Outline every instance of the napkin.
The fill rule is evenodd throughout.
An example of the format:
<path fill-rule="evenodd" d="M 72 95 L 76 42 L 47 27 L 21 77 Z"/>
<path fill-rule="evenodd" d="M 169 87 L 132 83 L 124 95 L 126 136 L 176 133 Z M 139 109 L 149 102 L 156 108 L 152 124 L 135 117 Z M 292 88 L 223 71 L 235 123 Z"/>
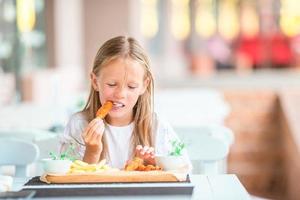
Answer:
<path fill-rule="evenodd" d="M 9 191 L 12 189 L 13 179 L 11 176 L 1 175 L 0 176 L 0 192 L 4 192 Z"/>
<path fill-rule="evenodd" d="M 170 170 L 166 171 L 169 172 L 173 174 L 177 179 L 179 181 L 186 181 L 187 176 L 191 170 L 191 166 L 187 164 L 188 165 L 185 165 L 182 167 L 175 170 Z"/>

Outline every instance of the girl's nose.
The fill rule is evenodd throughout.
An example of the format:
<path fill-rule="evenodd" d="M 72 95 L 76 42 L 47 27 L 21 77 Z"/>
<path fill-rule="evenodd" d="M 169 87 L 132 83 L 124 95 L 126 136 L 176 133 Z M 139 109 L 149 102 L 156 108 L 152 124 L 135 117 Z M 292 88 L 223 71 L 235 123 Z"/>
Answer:
<path fill-rule="evenodd" d="M 115 92 L 116 93 L 114 93 L 117 98 L 124 98 L 126 95 L 126 88 L 122 86 L 120 87 L 118 87 Z"/>

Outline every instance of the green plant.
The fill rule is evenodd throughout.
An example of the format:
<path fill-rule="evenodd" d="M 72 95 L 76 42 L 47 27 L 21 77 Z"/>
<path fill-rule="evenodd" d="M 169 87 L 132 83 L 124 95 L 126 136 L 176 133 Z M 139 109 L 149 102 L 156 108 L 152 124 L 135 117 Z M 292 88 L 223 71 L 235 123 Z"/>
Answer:
<path fill-rule="evenodd" d="M 185 147 L 185 144 L 179 140 L 176 139 L 174 140 L 169 141 L 171 142 L 172 148 L 170 152 L 169 151 L 169 155 L 174 156 L 180 156 L 182 155 L 182 151 Z"/>
<path fill-rule="evenodd" d="M 53 161 L 54 160 L 69 160 L 73 161 L 77 159 L 73 156 L 75 147 L 74 146 L 72 143 L 70 146 L 69 145 L 66 151 L 59 154 L 55 154 L 55 153 L 51 151 L 49 154 Z"/>

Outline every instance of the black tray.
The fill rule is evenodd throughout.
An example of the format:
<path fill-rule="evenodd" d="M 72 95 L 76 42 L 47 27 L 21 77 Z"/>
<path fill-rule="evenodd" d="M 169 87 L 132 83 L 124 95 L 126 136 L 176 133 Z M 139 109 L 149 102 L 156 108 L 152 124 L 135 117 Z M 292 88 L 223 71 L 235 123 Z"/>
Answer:
<path fill-rule="evenodd" d="M 25 184 L 23 191 L 30 190 L 35 190 L 36 192 L 34 197 L 75 197 L 84 196 L 88 197 L 97 196 L 126 196 L 149 195 L 192 195 L 194 186 L 190 181 L 189 177 L 187 177 L 187 181 L 182 182 L 178 182 L 150 183 L 91 183 L 85 184 L 81 183 L 63 184 L 48 184 L 40 181 L 38 177 L 34 177 Z"/>

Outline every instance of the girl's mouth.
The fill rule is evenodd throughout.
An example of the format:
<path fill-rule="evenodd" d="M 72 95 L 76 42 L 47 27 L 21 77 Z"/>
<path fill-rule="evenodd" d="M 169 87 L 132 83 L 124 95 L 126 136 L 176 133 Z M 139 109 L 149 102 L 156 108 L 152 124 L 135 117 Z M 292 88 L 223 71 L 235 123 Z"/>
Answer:
<path fill-rule="evenodd" d="M 121 108 L 126 106 L 122 103 L 118 102 L 113 102 L 113 107 L 114 109 L 118 109 Z"/>

